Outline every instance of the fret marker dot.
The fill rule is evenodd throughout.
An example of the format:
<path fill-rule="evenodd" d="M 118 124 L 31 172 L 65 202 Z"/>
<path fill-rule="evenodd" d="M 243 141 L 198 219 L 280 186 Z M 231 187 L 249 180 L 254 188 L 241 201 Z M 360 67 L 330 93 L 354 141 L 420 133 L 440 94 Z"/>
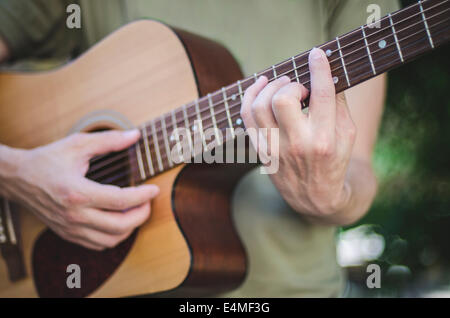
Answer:
<path fill-rule="evenodd" d="M 239 117 L 236 121 L 236 125 L 241 125 L 242 123 L 242 119 L 240 118 Z"/>
<path fill-rule="evenodd" d="M 231 98 L 233 101 L 236 100 L 236 94 L 233 94 L 231 97 Z"/>
<path fill-rule="evenodd" d="M 339 80 L 339 78 L 335 76 L 334 78 L 333 76 L 333 80 L 334 84 L 337 84 Z"/>
<path fill-rule="evenodd" d="M 172 134 L 170 137 L 170 141 L 174 141 L 175 139 L 175 138 Z"/>
<path fill-rule="evenodd" d="M 330 49 L 327 49 L 325 53 L 326 53 L 327 57 L 330 57 L 332 53 Z"/>
<path fill-rule="evenodd" d="M 386 41 L 384 40 L 380 40 L 378 44 L 381 49 L 382 47 L 382 49 L 386 47 Z"/>
<path fill-rule="evenodd" d="M 192 128 L 193 131 L 196 131 L 197 129 L 197 125 L 193 125 Z"/>

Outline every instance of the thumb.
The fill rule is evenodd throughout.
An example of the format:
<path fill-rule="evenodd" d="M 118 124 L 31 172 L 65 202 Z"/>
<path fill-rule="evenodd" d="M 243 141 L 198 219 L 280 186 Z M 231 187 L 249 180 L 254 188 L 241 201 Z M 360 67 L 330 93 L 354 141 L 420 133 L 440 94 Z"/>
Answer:
<path fill-rule="evenodd" d="M 111 152 L 115 152 L 126 149 L 135 143 L 139 140 L 140 134 L 139 130 L 133 129 L 134 130 L 121 131 L 115 130 L 111 131 L 99 132 L 91 133 L 87 134 L 85 144 L 87 154 L 90 158 L 94 156 L 103 154 Z"/>

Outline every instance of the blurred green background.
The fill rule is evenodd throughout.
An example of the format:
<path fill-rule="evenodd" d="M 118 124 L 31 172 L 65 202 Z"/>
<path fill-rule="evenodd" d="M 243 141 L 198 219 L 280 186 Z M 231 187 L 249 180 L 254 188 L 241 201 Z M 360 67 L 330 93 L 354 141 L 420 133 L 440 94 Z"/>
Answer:
<path fill-rule="evenodd" d="M 368 290 L 365 286 L 365 280 L 369 274 L 365 273 L 365 266 L 350 266 L 349 277 L 351 284 L 350 296 L 450 296 L 450 153 L 449 149 L 450 133 L 450 48 L 448 44 L 434 52 L 389 73 L 389 80 L 386 106 L 375 154 L 375 165 L 379 183 L 378 195 L 369 213 L 357 225 L 341 230 L 339 250 L 345 254 L 345 241 L 360 249 L 366 263 L 378 263 L 382 270 L 382 289 Z M 403 7 L 415 1 L 402 1 Z M 347 263 L 348 257 L 340 262 Z"/>

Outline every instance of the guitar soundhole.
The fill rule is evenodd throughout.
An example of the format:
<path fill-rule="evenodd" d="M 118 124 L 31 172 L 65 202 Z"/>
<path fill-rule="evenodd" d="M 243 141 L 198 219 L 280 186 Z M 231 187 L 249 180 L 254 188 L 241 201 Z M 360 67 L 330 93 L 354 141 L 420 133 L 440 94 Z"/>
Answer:
<path fill-rule="evenodd" d="M 96 251 L 90 250 L 64 240 L 48 229 L 39 237 L 34 246 L 32 259 L 33 273 L 36 288 L 40 297 L 61 297 L 68 298 L 89 296 L 93 292 L 107 280 L 111 276 L 126 257 L 133 244 L 137 234 L 137 230 L 127 239 L 114 248 L 101 251 Z M 68 288 L 67 281 L 72 272 L 67 272 L 68 266 L 74 263 L 80 267 L 80 280 L 81 284 L 80 288 Z"/>

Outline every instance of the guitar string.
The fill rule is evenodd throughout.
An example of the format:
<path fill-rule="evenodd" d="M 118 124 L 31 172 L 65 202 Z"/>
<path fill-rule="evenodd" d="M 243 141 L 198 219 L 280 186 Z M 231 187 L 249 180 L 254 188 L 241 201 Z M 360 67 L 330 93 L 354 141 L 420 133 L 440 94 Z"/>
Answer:
<path fill-rule="evenodd" d="M 110 176 L 106 179 L 100 180 L 100 182 L 113 182 L 118 179 L 126 176 L 130 176 L 130 171 L 126 171 L 126 172 Z M 422 42 L 427 41 L 427 38 L 423 38 L 413 43 L 404 48 L 407 48 L 418 43 Z M 113 171 L 117 171 L 118 169 L 123 167 L 125 165 L 122 165 L 119 167 L 115 166 Z M 398 52 L 393 52 L 386 56 L 396 55 L 397 53 Z M 365 73 L 360 76 L 364 76 L 371 73 L 371 71 L 369 71 Z M 239 114 L 239 112 L 236 112 L 231 115 L 233 117 Z M 226 127 L 222 128 L 220 128 L 220 131 L 226 130 L 228 128 Z M 382 65 L 383 67 L 390 64 L 389 63 L 389 62 Z M 446 31 L 449 29 L 445 29 L 438 33 L 440 33 L 444 31 Z M 225 120 L 224 120 L 220 122 L 222 123 L 227 121 Z M 212 145 L 215 141 L 208 144 Z M 228 140 L 223 141 L 227 143 Z M 133 160 L 131 160 L 135 163 L 137 162 Z M 193 155 L 199 155 L 200 153 Z M 291 80 L 295 79 L 296 78 L 292 78 Z M 129 168 L 127 164 L 126 165 Z"/>
<path fill-rule="evenodd" d="M 109 158 L 107 162 L 103 163 L 102 167 L 99 167 L 99 165 L 93 165 L 89 172 L 91 174 L 96 171 L 97 171 L 106 165 L 108 165 L 118 159 L 117 155 L 115 158 Z M 424 31 L 419 31 L 406 37 L 399 41 L 400 42 L 404 41 L 413 36 Z M 389 47 L 396 45 L 397 44 L 393 43 L 382 49 L 373 52 L 372 54 L 374 54 L 384 50 Z M 354 64 L 367 56 L 365 56 L 352 61 L 349 65 Z M 429 27 L 432 28 L 448 20 L 448 19 L 441 21 Z M 241 104 L 239 102 L 233 105 L 229 106 L 229 110 Z M 297 79 L 309 73 L 305 73 L 294 77 L 293 79 Z M 214 115 L 222 114 L 227 110 L 222 110 Z M 228 120 L 228 118 L 219 121 L 220 124 Z M 202 120 L 209 120 L 212 116 L 208 117 Z M 128 155 L 127 154 L 123 154 L 125 155 L 119 155 L 124 158 Z M 305 85 L 311 81 L 309 80 L 302 84 Z M 186 118 L 189 123 L 192 117 L 188 118 L 190 119 Z M 335 71 L 341 67 L 338 67 L 332 70 Z M 160 144 L 161 139 L 158 139 L 158 144 Z M 284 74 L 288 74 L 293 71 L 289 71 Z M 242 100 L 242 96 L 240 93 L 239 95 Z M 187 128 L 185 127 L 176 127 L 179 128 Z M 215 126 L 208 127 L 206 128 L 211 128 Z M 349 73 L 352 74 L 354 73 Z"/>
<path fill-rule="evenodd" d="M 394 23 L 362 38 L 354 41 L 335 50 L 330 50 L 331 54 L 338 52 L 360 41 L 371 38 L 379 33 L 390 29 L 394 26 L 418 16 L 423 12 L 419 12 Z M 208 112 L 212 106 L 214 108 L 217 106 L 223 104 L 232 100 L 232 97 L 228 97 L 199 110 L 199 113 Z M 150 126 L 158 120 L 165 120 L 169 114 L 165 113 L 161 118 L 157 118 L 141 125 L 142 129 L 147 129 L 147 133 L 149 133 Z M 302 68 L 308 66 L 308 63 L 304 63 L 297 67 L 291 69 L 276 76 L 279 77 Z M 343 58 L 359 51 L 364 50 L 376 42 L 372 42 L 369 44 L 361 47 L 344 55 Z M 418 24 L 422 24 L 424 22 L 421 20 L 405 28 L 392 33 L 393 36 Z M 446 0 L 424 10 L 426 12 L 444 4 L 450 0 Z M 273 66 L 276 68 L 292 62 L 292 58 Z M 207 95 L 199 98 L 195 102 L 199 104 L 205 102 L 208 97 Z M 163 129 L 160 127 L 156 130 L 158 138 L 158 142 L 163 141 L 163 137 L 160 138 L 160 134 Z M 217 96 L 218 94 L 222 94 L 222 90 L 218 90 L 208 95 L 210 98 Z M 243 84 L 254 79 L 254 75 L 250 77 L 242 80 L 239 82 Z M 308 51 L 293 57 L 296 59 L 304 57 L 310 52 Z M 431 19 L 438 15 L 443 14 L 450 9 L 447 9 L 425 19 Z M 92 163 L 94 163 L 98 160 L 108 155 L 103 155 L 93 158 Z M 238 85 L 234 83 L 227 87 L 223 87 L 227 90 L 234 88 Z M 256 73 L 256 76 L 260 76 L 263 73 L 270 71 L 270 67 L 266 70 Z M 182 106 L 195 107 L 195 103 L 191 102 Z M 350 35 L 356 32 L 360 32 L 360 28 L 350 32 L 344 36 Z M 177 125 L 182 124 L 185 119 L 184 118 L 175 122 Z M 331 60 L 329 63 L 340 61 L 341 57 Z M 381 23 L 389 18 L 387 16 L 380 19 L 380 23 Z M 173 127 L 172 120 L 169 125 L 166 126 L 166 129 Z M 390 16 L 392 17 L 403 11 L 397 11 Z M 198 115 L 195 113 L 192 115 L 188 115 L 189 119 Z M 318 47 L 321 48 L 326 46 L 330 43 L 326 43 Z M 310 72 L 305 72 L 298 76 L 306 75 Z M 334 70 L 339 70 L 343 66 L 339 66 Z M 211 118 L 212 116 L 204 118 L 206 120 Z M 174 109 L 173 111 L 179 111 L 181 109 Z M 416 3 L 413 7 L 420 3 Z"/>
<path fill-rule="evenodd" d="M 98 156 L 91 160 L 91 172 L 100 169 L 104 166 L 110 164 L 112 159 L 110 158 L 101 161 L 100 165 L 95 165 L 98 161 L 110 155 L 109 153 L 104 155 Z M 177 126 L 184 125 L 185 121 L 190 123 L 192 119 L 196 120 L 197 114 L 195 113 L 186 117 L 186 116 L 180 120 L 175 120 L 175 125 Z M 151 139 L 156 139 L 159 146 L 164 140 L 164 136 L 160 136 L 162 130 L 162 125 L 155 130 L 157 138 L 148 138 L 151 144 L 155 144 Z M 366 49 L 369 46 L 375 44 L 375 42 L 371 42 L 366 46 L 350 52 L 344 55 L 343 57 L 347 57 L 352 54 L 358 51 Z M 418 21 L 410 26 L 392 33 L 392 35 L 396 34 L 414 26 L 423 23 L 423 21 Z M 151 124 L 147 123 L 140 127 L 141 130 L 146 129 L 146 133 L 152 136 L 152 132 L 148 130 Z M 278 75 L 277 77 L 285 75 L 300 69 L 307 64 L 287 71 Z M 229 101 L 232 98 L 227 98 L 216 103 L 210 106 L 215 107 Z M 160 118 L 150 121 L 153 125 L 157 120 L 162 120 L 166 121 L 167 117 L 167 114 L 166 114 Z M 427 18 L 427 19 L 431 19 L 448 11 L 449 9 L 440 12 L 439 13 Z M 166 131 L 174 127 L 174 126 L 171 120 L 170 123 L 166 125 Z M 210 107 L 207 107 L 199 111 L 200 114 L 204 112 L 210 112 Z M 366 55 L 358 58 L 350 63 L 348 65 L 366 58 Z M 202 118 L 202 122 L 208 120 L 212 118 L 212 115 L 208 115 Z M 223 109 L 216 112 L 215 116 L 222 114 L 227 110 Z M 309 71 L 300 74 L 297 78 L 308 75 Z M 371 53 L 371 55 L 394 45 L 392 44 L 380 50 Z M 334 72 L 344 67 L 341 65 L 332 70 Z M 338 58 L 329 62 L 330 63 L 336 62 L 341 60 L 341 58 Z M 402 42 L 411 36 L 407 36 L 409 37 L 404 38 L 397 42 Z M 242 97 L 242 94 L 235 94 L 233 95 Z M 310 81 L 306 81 L 303 85 L 306 85 Z M 414 34 L 420 33 L 425 31 L 419 31 Z M 269 81 L 273 80 L 275 78 L 271 78 Z M 439 22 L 441 23 L 446 21 L 446 20 Z M 390 34 L 386 37 L 392 36 Z M 357 41 L 363 41 L 361 39 Z M 262 72 L 267 72 L 267 70 Z"/>

